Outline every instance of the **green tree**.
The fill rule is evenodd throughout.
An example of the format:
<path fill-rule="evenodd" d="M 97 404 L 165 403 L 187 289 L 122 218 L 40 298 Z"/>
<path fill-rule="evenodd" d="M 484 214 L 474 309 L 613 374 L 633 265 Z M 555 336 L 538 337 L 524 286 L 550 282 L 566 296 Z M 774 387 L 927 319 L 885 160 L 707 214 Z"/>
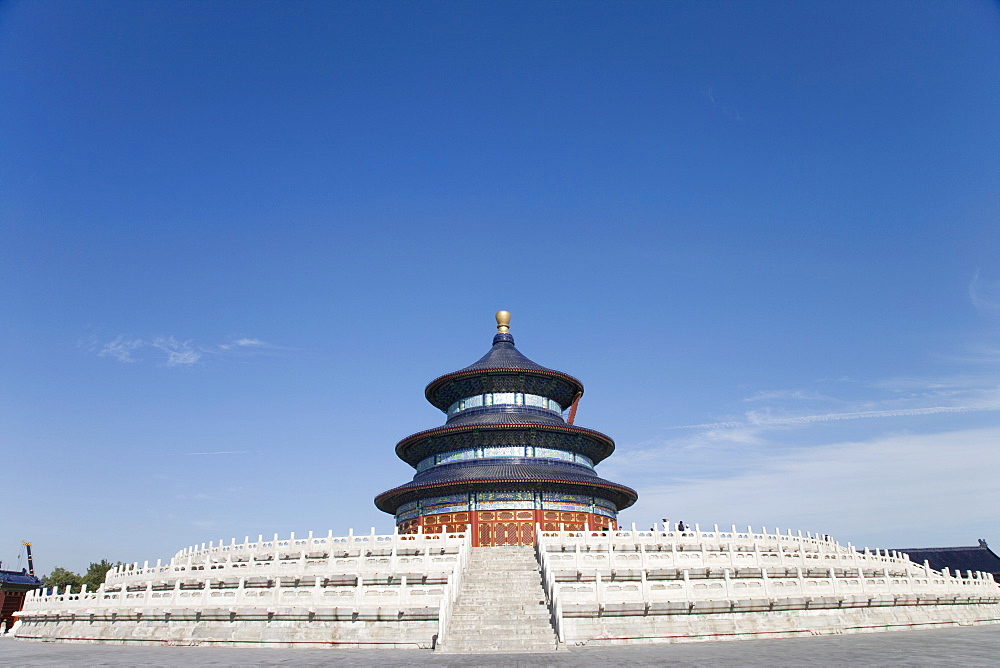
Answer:
<path fill-rule="evenodd" d="M 96 590 L 104 581 L 107 572 L 122 562 L 113 563 L 103 558 L 100 562 L 92 562 L 83 576 L 72 572 L 60 567 L 55 568 L 49 575 L 43 578 L 46 587 L 58 587 L 61 593 L 67 585 L 72 586 L 71 593 L 79 593 L 83 584 L 87 585 L 88 591 Z"/>
<path fill-rule="evenodd" d="M 89 566 L 87 571 L 81 578 L 82 584 L 86 584 L 89 592 L 95 590 L 105 581 L 106 573 L 117 565 L 121 564 L 121 562 L 114 564 L 103 558 L 100 562 L 92 562 Z"/>
<path fill-rule="evenodd" d="M 72 587 L 71 591 L 76 593 L 80 591 L 83 580 L 80 575 L 77 574 L 60 567 L 56 567 L 51 573 L 43 578 L 46 587 L 53 587 L 58 588 L 61 593 L 67 585 Z"/>

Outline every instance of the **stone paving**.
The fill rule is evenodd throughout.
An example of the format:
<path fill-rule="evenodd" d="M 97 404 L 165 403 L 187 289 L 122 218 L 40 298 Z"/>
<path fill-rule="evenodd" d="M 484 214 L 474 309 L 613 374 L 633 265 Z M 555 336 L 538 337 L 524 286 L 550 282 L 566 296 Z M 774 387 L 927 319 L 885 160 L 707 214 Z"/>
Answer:
<path fill-rule="evenodd" d="M 997 666 L 1000 662 L 1000 625 L 946 629 L 702 643 L 666 644 L 625 647 L 576 647 L 558 652 L 533 654 L 439 655 L 423 650 L 247 649 L 221 647 L 160 647 L 28 642 L 0 636 L 0 666 L 209 666 L 428 666 L 473 667 L 511 666 L 524 667 L 621 665 L 638 666 L 691 666 L 712 665 L 767 666 Z"/>

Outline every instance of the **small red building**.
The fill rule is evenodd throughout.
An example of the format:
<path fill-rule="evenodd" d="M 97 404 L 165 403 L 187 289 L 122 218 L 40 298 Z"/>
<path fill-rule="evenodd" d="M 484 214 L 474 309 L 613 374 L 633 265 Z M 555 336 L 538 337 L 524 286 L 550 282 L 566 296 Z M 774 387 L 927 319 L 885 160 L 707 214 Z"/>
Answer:
<path fill-rule="evenodd" d="M 19 571 L 0 570 L 0 633 L 5 633 L 13 625 L 17 612 L 22 609 L 26 593 L 43 585 L 42 580 L 28 573 L 27 569 Z"/>

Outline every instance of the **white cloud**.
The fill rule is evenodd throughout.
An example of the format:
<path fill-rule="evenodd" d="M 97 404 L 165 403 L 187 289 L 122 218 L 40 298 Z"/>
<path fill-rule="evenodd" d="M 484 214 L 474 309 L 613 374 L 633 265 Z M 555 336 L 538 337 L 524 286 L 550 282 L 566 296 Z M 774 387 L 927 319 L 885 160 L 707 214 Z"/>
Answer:
<path fill-rule="evenodd" d="M 1000 384 L 994 372 L 938 377 L 900 377 L 869 384 L 876 391 L 876 395 L 848 400 L 803 390 L 761 391 L 741 401 L 770 404 L 713 422 L 673 426 L 667 429 L 714 430 L 748 428 L 791 428 L 820 423 L 922 416 L 928 415 L 974 413 L 1000 410 Z M 813 408 L 807 412 L 800 407 L 805 400 L 813 404 L 826 402 L 828 410 L 820 412 Z"/>
<path fill-rule="evenodd" d="M 1000 410 L 1000 403 L 985 403 L 987 404 L 960 406 L 939 406 L 919 408 L 879 410 L 831 413 L 796 416 L 774 416 L 768 411 L 747 411 L 744 420 L 740 420 L 677 426 L 670 429 L 720 429 L 753 426 L 784 426 L 805 425 L 815 423 L 848 420 L 902 417 L 948 413 L 963 413 Z"/>
<path fill-rule="evenodd" d="M 242 338 L 232 342 L 238 346 L 258 346 L 267 345 L 263 341 L 253 338 Z"/>
<path fill-rule="evenodd" d="M 241 348 L 266 347 L 271 348 L 266 342 L 256 338 L 245 337 L 233 340 L 228 343 L 218 345 L 218 348 L 222 350 L 229 351 Z"/>
<path fill-rule="evenodd" d="M 784 527 L 829 533 L 841 540 L 884 547 L 911 547 L 921 545 L 974 544 L 983 528 L 995 526 L 996 508 L 1000 507 L 1000 490 L 995 473 L 1000 467 L 1000 427 L 921 434 L 888 434 L 869 439 L 765 452 L 758 448 L 744 453 L 729 448 L 724 455 L 744 459 L 740 472 L 728 475 L 726 467 L 720 467 L 719 475 L 692 478 L 677 470 L 677 458 L 649 458 L 617 470 L 624 480 L 630 476 L 639 483 L 640 501 L 626 513 L 642 523 L 665 517 L 692 522 Z"/>
<path fill-rule="evenodd" d="M 968 291 L 969 297 L 974 307 L 980 311 L 985 311 L 996 312 L 1000 311 L 1000 280 L 990 280 L 984 281 L 981 277 L 981 273 L 978 269 L 968 287 Z"/>
<path fill-rule="evenodd" d="M 110 357 L 120 362 L 131 363 L 137 361 L 131 353 L 146 344 L 140 339 L 130 339 L 120 335 L 116 339 L 104 345 L 98 353 L 98 356 L 105 357 Z"/>
<path fill-rule="evenodd" d="M 194 365 L 200 361 L 205 354 L 218 354 L 222 351 L 234 352 L 239 349 L 267 348 L 267 350 L 276 348 L 257 338 L 245 337 L 233 340 L 229 343 L 212 346 L 197 345 L 191 340 L 181 340 L 172 336 L 156 336 L 147 341 L 142 339 L 120 336 L 102 346 L 98 352 L 98 356 L 110 358 L 129 363 L 139 361 L 133 354 L 138 349 L 150 347 L 165 353 L 167 357 L 164 366 L 170 367 Z M 96 345 L 96 340 L 93 344 L 82 346 L 92 352 Z"/>
<path fill-rule="evenodd" d="M 634 486 L 641 495 L 638 504 L 624 513 L 621 521 L 645 523 L 664 517 L 692 522 L 785 527 L 828 533 L 844 540 L 884 547 L 956 544 L 971 544 L 995 523 L 995 508 L 1000 506 L 1000 486 L 995 483 L 995 471 L 1000 468 L 1000 427 L 983 428 L 985 414 L 1000 410 L 1000 384 L 992 372 L 944 377 L 903 377 L 872 384 L 852 384 L 853 399 L 826 397 L 802 390 L 758 392 L 749 399 L 763 405 L 725 420 L 667 428 L 664 438 L 621 448 L 600 470 L 602 475 Z M 814 402 L 825 400 L 830 410 L 818 411 Z M 870 396 L 856 396 L 867 388 Z"/>
<path fill-rule="evenodd" d="M 984 389 L 995 389 L 998 385 L 997 378 L 993 375 L 954 375 L 956 376 L 935 377 L 931 378 L 910 376 L 894 378 L 874 383 L 873 387 L 899 394 L 907 394 L 911 396 L 935 396 L 974 392 Z"/>
<path fill-rule="evenodd" d="M 151 345 L 167 354 L 167 358 L 165 365 L 169 367 L 178 366 L 185 366 L 194 364 L 201 358 L 202 354 L 191 347 L 191 341 L 179 341 L 172 336 L 168 337 L 159 337 L 153 340 Z"/>
<path fill-rule="evenodd" d="M 749 397 L 744 398 L 742 401 L 747 402 L 783 400 L 829 401 L 833 398 L 818 393 L 801 390 L 778 390 L 776 391 L 760 391 Z"/>

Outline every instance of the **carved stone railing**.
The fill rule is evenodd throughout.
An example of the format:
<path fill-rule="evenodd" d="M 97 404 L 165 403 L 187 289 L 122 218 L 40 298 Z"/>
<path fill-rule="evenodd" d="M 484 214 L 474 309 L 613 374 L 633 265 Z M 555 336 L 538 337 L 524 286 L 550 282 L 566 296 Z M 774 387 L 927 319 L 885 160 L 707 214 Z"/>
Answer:
<path fill-rule="evenodd" d="M 435 618 L 450 611 L 469 553 L 471 541 L 469 534 L 354 535 L 317 537 L 262 540 L 206 546 L 179 551 L 168 563 L 122 565 L 110 571 L 99 589 L 72 594 L 68 590 L 39 589 L 28 594 L 22 616 L 105 613 L 128 609 L 130 614 L 167 615 L 177 609 L 254 608 L 293 607 L 311 609 L 434 609 Z"/>
<path fill-rule="evenodd" d="M 926 562 L 917 565 L 901 553 L 843 546 L 827 536 L 760 531 L 702 531 L 696 526 L 690 530 L 639 531 L 635 530 L 539 532 L 538 551 L 543 580 L 552 606 L 554 623 L 560 628 L 568 606 L 638 605 L 636 614 L 648 613 L 650 605 L 683 603 L 691 609 L 701 601 L 730 601 L 736 612 L 746 599 L 762 600 L 767 608 L 801 598 L 803 607 L 828 599 L 831 606 L 851 606 L 1000 603 L 1000 588 L 989 574 L 977 572 L 955 573 L 933 571 Z"/>

